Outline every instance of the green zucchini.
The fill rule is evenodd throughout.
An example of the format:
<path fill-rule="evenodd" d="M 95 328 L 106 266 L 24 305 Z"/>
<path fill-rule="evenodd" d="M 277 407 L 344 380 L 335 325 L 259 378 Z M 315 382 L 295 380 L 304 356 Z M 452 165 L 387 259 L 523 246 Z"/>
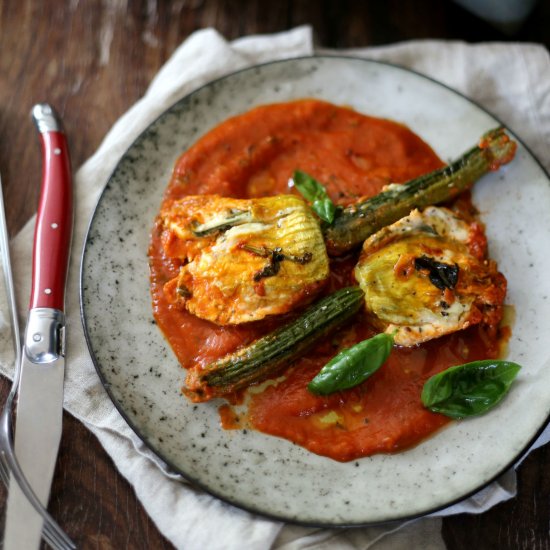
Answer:
<path fill-rule="evenodd" d="M 359 287 L 348 287 L 339 290 L 322 299 L 311 306 L 299 317 L 288 324 L 255 341 L 251 344 L 210 364 L 200 371 L 190 371 L 186 381 L 186 395 L 197 402 L 224 395 L 264 380 L 275 374 L 302 355 L 314 343 L 333 329 L 341 325 L 361 308 L 364 300 L 364 295 Z"/>
<path fill-rule="evenodd" d="M 337 210 L 333 224 L 324 227 L 325 240 L 329 255 L 340 255 L 360 245 L 368 237 L 380 229 L 395 222 L 408 214 L 414 209 L 445 202 L 471 187 L 475 181 L 485 174 L 498 168 L 512 160 L 517 145 L 500 127 L 487 132 L 481 139 L 478 145 L 474 147 L 448 166 L 401 184 L 392 184 L 384 191 L 362 202 Z"/>

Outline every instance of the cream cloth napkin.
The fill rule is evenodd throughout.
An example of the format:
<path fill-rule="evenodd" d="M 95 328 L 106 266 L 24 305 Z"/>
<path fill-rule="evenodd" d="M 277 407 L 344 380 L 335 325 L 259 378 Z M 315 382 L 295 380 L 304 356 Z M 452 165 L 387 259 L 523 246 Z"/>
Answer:
<path fill-rule="evenodd" d="M 175 101 L 206 82 L 240 68 L 275 59 L 314 54 L 310 27 L 301 27 L 288 32 L 267 36 L 254 36 L 228 42 L 214 30 L 208 29 L 195 32 L 179 47 L 154 79 L 145 95 L 113 127 L 97 151 L 78 171 L 75 178 L 75 229 L 67 298 L 68 332 L 65 407 L 96 435 L 122 474 L 133 486 L 138 497 L 163 534 L 178 548 L 188 550 L 245 549 L 367 549 L 444 548 L 439 516 L 398 525 L 360 529 L 330 530 L 284 525 L 239 510 L 193 488 L 175 475 L 143 445 L 112 405 L 97 376 L 87 350 L 80 321 L 78 297 L 79 262 L 86 229 L 94 206 L 101 190 L 121 155 L 144 128 Z M 538 45 L 484 44 L 473 46 L 458 42 L 422 41 L 382 47 L 349 51 L 345 53 L 393 62 L 429 75 L 461 91 L 494 113 L 522 137 L 549 170 L 550 162 L 547 146 L 550 141 L 550 64 L 547 51 Z M 21 315 L 25 313 L 30 287 L 31 248 L 34 218 L 12 242 L 12 255 Z M 513 469 L 495 483 L 467 501 L 439 513 L 480 512 L 516 493 L 515 474 Z M 9 340 L 0 338 L 0 368 L 4 374 L 11 375 Z"/>

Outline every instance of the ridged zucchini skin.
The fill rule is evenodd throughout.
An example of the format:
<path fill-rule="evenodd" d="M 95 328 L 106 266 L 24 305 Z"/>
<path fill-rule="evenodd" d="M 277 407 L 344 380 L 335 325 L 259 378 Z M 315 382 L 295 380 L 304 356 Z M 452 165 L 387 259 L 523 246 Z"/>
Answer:
<path fill-rule="evenodd" d="M 320 300 L 310 307 L 298 318 L 286 325 L 255 341 L 251 344 L 210 364 L 198 373 L 192 371 L 187 380 L 187 387 L 183 392 L 194 401 L 202 401 L 225 395 L 255 383 L 260 382 L 275 374 L 298 358 L 314 343 L 333 329 L 339 326 L 356 313 L 362 307 L 364 295 L 359 287 L 348 287 L 339 290 Z"/>
<path fill-rule="evenodd" d="M 450 165 L 399 185 L 392 185 L 386 190 L 364 201 L 337 211 L 333 224 L 324 228 L 324 235 L 329 255 L 336 256 L 341 255 L 360 245 L 367 238 L 380 229 L 395 222 L 408 214 L 415 208 L 421 208 L 450 200 L 460 193 L 468 189 L 483 175 L 509 162 L 514 156 L 517 145 L 505 132 L 503 128 L 499 127 L 488 132 L 482 137 L 478 145 L 468 151 Z"/>

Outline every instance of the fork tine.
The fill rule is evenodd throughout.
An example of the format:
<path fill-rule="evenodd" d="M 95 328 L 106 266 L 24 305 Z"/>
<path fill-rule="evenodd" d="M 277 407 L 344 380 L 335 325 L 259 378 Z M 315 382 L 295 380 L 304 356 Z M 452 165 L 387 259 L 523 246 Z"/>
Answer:
<path fill-rule="evenodd" d="M 42 517 L 44 521 L 43 532 L 43 536 L 48 537 L 51 545 L 54 549 L 67 550 L 73 550 L 77 548 L 72 541 L 42 505 L 34 493 L 23 474 L 15 456 L 14 455 L 6 456 L 1 453 L 12 475 L 11 479 L 17 482 L 25 495 L 34 508 Z"/>
<path fill-rule="evenodd" d="M 49 544 L 55 547 L 53 543 L 54 540 L 57 545 L 60 550 L 75 550 L 76 546 L 68 536 L 51 517 L 45 519 L 43 530 L 43 537 L 51 543 Z"/>
<path fill-rule="evenodd" d="M 3 482 L 7 489 L 9 489 L 9 477 L 7 469 L 7 467 L 3 458 L 3 456 L 0 452 L 0 476 Z"/>
<path fill-rule="evenodd" d="M 13 446 L 11 435 L 10 417 L 5 408 L 0 415 L 0 470 L 9 472 L 9 482 L 15 481 L 18 485 L 31 504 L 44 520 L 43 535 L 48 536 L 54 549 L 67 550 L 72 550 L 76 548 L 73 542 L 59 526 L 56 521 L 52 518 L 36 496 L 32 488 L 25 477 L 13 452 Z"/>
<path fill-rule="evenodd" d="M 74 550 L 77 548 L 72 541 L 60 527 L 56 522 L 51 519 L 45 518 L 42 534 L 43 538 L 56 550 Z"/>
<path fill-rule="evenodd" d="M 55 527 L 45 522 L 43 530 L 42 535 L 45 541 L 55 550 L 75 550 L 76 546 L 72 542 L 71 540 L 66 537 L 65 533 L 60 533 L 56 531 Z"/>
<path fill-rule="evenodd" d="M 51 533 L 49 530 L 44 527 L 42 534 L 43 539 L 55 550 L 60 550 L 64 549 L 64 547 L 63 543 L 59 541 L 55 533 Z"/>
<path fill-rule="evenodd" d="M 12 449 L 11 434 L 9 429 L 4 433 L 0 433 L 0 440 L 2 443 L 0 451 L 0 476 L 8 490 L 11 482 L 17 482 L 30 501 L 43 518 L 44 521 L 42 533 L 43 537 L 54 550 L 75 550 L 76 546 L 68 536 L 59 526 L 40 503 L 33 492 L 21 471 L 16 458 L 13 454 L 7 455 Z M 0 424 L 9 424 L 9 420 L 4 411 L 2 411 Z"/>
<path fill-rule="evenodd" d="M 72 541 L 51 517 L 48 513 L 44 519 L 43 534 L 44 540 L 55 550 L 74 550 L 76 547 Z M 4 456 L 3 452 L 0 452 L 0 476 L 7 489 L 9 489 L 10 479 L 9 472 L 9 468 Z"/>
<path fill-rule="evenodd" d="M 0 476 L 7 490 L 9 490 L 10 480 L 10 471 L 9 466 L 5 458 L 3 451 L 0 451 Z"/>

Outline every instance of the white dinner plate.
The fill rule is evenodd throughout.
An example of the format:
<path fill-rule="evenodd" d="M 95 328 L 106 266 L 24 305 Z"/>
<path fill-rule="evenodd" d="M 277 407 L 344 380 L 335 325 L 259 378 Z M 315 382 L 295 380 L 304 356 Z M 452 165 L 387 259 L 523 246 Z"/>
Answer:
<path fill-rule="evenodd" d="M 193 405 L 180 394 L 185 374 L 152 318 L 147 251 L 150 232 L 177 157 L 207 131 L 230 116 L 247 111 L 256 105 L 312 97 L 352 107 L 363 113 L 403 122 L 430 144 L 443 160 L 455 158 L 471 147 L 485 131 L 499 125 L 495 118 L 460 94 L 428 78 L 396 66 L 367 60 L 342 57 L 311 57 L 276 62 L 243 70 L 208 84 L 182 99 L 151 124 L 123 156 L 106 186 L 91 222 L 83 256 L 81 290 L 82 314 L 89 348 L 98 372 L 116 406 L 143 441 L 177 472 L 212 494 L 239 507 L 285 521 L 328 526 L 357 525 L 408 518 L 434 511 L 460 500 L 486 485 L 515 462 L 545 425 L 550 413 L 550 276 L 550 184 L 544 170 L 520 142 L 515 161 L 475 184 L 474 199 L 486 224 L 490 252 L 509 281 L 507 303 L 515 305 L 515 322 L 507 356 L 524 366 L 510 393 L 497 407 L 484 416 L 456 422 L 410 450 L 392 455 L 381 454 L 343 464 L 317 455 L 283 439 L 248 430 L 225 431 L 219 426 L 218 401 Z"/>

